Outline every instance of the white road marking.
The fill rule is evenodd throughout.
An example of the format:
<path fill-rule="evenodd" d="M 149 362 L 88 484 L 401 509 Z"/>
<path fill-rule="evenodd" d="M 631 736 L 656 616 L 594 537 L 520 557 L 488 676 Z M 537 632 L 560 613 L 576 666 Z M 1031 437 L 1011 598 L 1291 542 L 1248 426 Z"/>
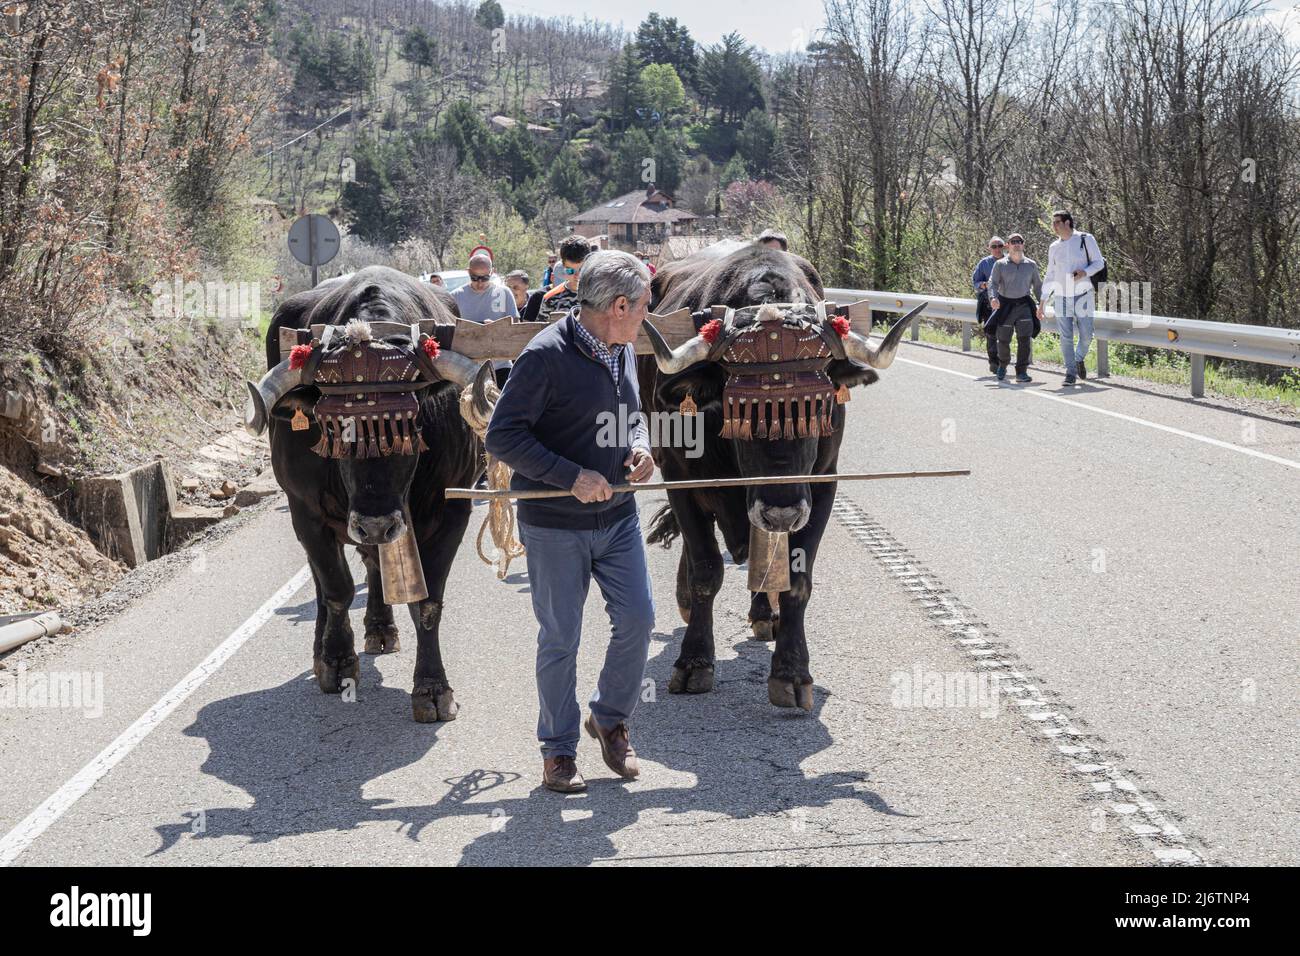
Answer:
<path fill-rule="evenodd" d="M 163 696 L 99 754 L 0 840 L 0 866 L 7 866 L 16 860 L 20 855 L 116 765 L 120 762 L 184 701 L 246 643 L 311 577 L 310 568 L 305 565 L 185 677 Z"/>
<path fill-rule="evenodd" d="M 1300 461 L 1284 458 L 1238 445 L 1133 416 L 1101 408 L 1034 389 L 1016 389 L 1018 392 L 1143 426 L 1292 468 L 1300 471 Z M 896 361 L 953 375 L 971 380 L 977 380 L 980 376 L 897 356 Z"/>

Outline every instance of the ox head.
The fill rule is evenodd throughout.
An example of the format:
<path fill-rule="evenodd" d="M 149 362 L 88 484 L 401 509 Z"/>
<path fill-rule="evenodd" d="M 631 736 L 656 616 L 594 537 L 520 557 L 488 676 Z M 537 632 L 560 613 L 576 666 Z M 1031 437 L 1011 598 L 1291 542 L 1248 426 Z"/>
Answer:
<path fill-rule="evenodd" d="M 717 401 L 721 410 L 721 439 L 731 442 L 742 477 L 812 474 L 817 464 L 821 438 L 832 436 L 844 419 L 836 407 L 847 400 L 849 386 L 876 380 L 875 370 L 891 365 L 904 330 L 920 309 L 900 318 L 881 340 L 873 341 L 853 331 L 846 313 L 822 303 L 766 304 L 713 310 L 717 317 L 704 324 L 697 335 L 672 349 L 649 320 L 644 324 L 660 372 L 669 377 L 660 387 L 660 396 L 670 401 L 688 395 L 701 406 Z M 748 487 L 747 510 L 751 524 L 764 531 L 798 531 L 807 523 L 811 510 L 811 488 L 807 483 Z"/>
<path fill-rule="evenodd" d="M 423 435 L 427 422 L 426 393 L 445 381 L 461 389 L 472 386 L 471 409 L 486 422 L 495 394 L 490 361 L 479 364 L 439 344 L 436 336 L 421 330 L 420 321 L 446 319 L 446 312 L 437 297 L 405 275 L 384 267 L 369 267 L 330 287 L 311 310 L 308 324 L 321 328 L 309 344 L 296 346 L 289 357 L 270 370 L 257 384 L 250 383 L 244 426 L 254 436 L 264 432 L 270 418 L 294 418 L 294 430 L 314 429 L 307 434 L 316 439 L 309 451 L 336 463 L 348 499 L 348 534 L 357 544 L 376 545 L 396 541 L 408 529 L 408 494 L 421 453 L 431 450 Z"/>

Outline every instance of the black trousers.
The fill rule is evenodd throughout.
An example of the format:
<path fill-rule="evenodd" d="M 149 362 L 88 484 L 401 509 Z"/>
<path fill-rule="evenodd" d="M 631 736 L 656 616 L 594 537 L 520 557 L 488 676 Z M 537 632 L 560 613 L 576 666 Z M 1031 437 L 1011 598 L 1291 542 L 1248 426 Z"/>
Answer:
<path fill-rule="evenodd" d="M 977 294 L 977 322 L 982 331 L 984 326 L 992 311 L 987 292 L 985 289 Z M 987 358 L 991 366 L 998 365 L 998 350 L 996 336 L 985 333 Z"/>
<path fill-rule="evenodd" d="M 1034 314 L 1032 300 L 1027 298 L 1010 301 L 1003 300 L 999 309 L 996 332 L 996 345 L 998 356 L 998 364 L 1005 366 L 1010 364 L 1010 342 L 1014 332 L 1017 343 L 1015 370 L 1018 374 L 1026 373 L 1032 350 L 1032 341 Z"/>

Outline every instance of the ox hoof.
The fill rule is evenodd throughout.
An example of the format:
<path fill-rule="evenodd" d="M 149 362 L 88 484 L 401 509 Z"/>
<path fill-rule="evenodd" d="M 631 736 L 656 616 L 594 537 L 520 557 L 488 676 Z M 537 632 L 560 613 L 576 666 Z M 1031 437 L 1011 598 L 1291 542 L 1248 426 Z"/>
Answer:
<path fill-rule="evenodd" d="M 774 618 L 763 620 L 751 620 L 750 622 L 755 640 L 762 641 L 775 641 L 779 618 Z"/>
<path fill-rule="evenodd" d="M 807 712 L 812 710 L 813 704 L 813 687 L 812 683 L 796 685 L 791 681 L 775 677 L 768 677 L 768 692 L 769 700 L 774 706 L 786 708 L 793 708 L 797 707 Z"/>
<path fill-rule="evenodd" d="M 689 624 L 690 620 L 690 608 L 678 606 L 678 610 L 683 622 Z"/>
<path fill-rule="evenodd" d="M 669 684 L 669 692 L 677 694 L 683 693 L 694 694 L 706 693 L 712 691 L 714 682 L 714 670 L 712 666 L 691 668 L 674 667 Z"/>
<path fill-rule="evenodd" d="M 422 723 L 432 723 L 455 720 L 458 713 L 458 706 L 455 701 L 452 688 L 444 686 L 440 691 L 432 687 L 418 689 L 412 692 L 412 713 L 414 721 Z"/>
<path fill-rule="evenodd" d="M 344 658 L 338 659 L 318 658 L 314 659 L 313 670 L 322 693 L 333 694 L 340 693 L 344 688 L 344 682 L 350 678 L 355 686 L 360 677 L 359 659 L 354 654 Z"/>
<path fill-rule="evenodd" d="M 368 629 L 365 635 L 364 653 L 374 655 L 399 652 L 400 648 L 399 632 L 396 625 L 387 625 Z"/>

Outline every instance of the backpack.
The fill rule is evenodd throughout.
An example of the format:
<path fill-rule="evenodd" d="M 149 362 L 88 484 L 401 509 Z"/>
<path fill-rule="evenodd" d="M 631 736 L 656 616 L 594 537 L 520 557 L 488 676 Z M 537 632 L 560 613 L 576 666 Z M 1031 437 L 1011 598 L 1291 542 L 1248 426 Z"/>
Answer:
<path fill-rule="evenodd" d="M 1103 263 L 1103 268 L 1093 275 L 1088 278 L 1095 291 L 1099 284 L 1106 282 L 1108 279 L 1108 265 Z M 1080 235 L 1081 246 L 1086 258 L 1088 255 L 1086 244 L 1086 236 Z"/>

